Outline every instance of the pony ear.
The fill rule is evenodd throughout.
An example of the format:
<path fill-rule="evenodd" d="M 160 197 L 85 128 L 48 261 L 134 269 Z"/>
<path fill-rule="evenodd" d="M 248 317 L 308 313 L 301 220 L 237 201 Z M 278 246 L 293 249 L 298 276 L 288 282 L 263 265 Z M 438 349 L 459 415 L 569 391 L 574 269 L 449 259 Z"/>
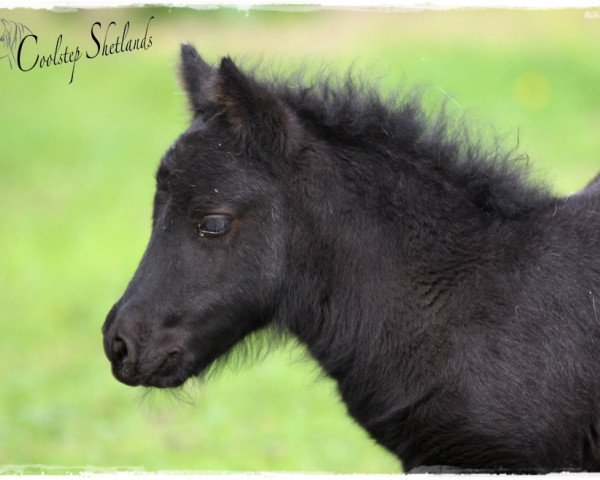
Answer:
<path fill-rule="evenodd" d="M 229 57 L 223 57 L 211 83 L 210 99 L 216 105 L 219 112 L 226 120 L 237 139 L 247 147 L 253 147 L 265 152 L 279 154 L 287 153 L 291 147 L 294 139 L 298 138 L 299 129 L 297 120 L 291 109 L 259 83 L 242 72 Z"/>
<path fill-rule="evenodd" d="M 211 66 L 205 62 L 193 46 L 189 44 L 181 44 L 181 53 L 180 77 L 192 108 L 196 114 L 202 113 L 206 104 L 206 86 L 213 70 Z"/>

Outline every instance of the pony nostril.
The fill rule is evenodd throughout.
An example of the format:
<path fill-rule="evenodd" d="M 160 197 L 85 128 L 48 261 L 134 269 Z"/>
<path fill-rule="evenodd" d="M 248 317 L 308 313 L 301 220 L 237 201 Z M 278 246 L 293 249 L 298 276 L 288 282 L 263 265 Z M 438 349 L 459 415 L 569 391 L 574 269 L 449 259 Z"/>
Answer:
<path fill-rule="evenodd" d="M 123 339 L 119 337 L 115 337 L 113 341 L 112 349 L 113 355 L 113 360 L 116 362 L 122 363 L 127 360 L 128 352 L 127 346 Z"/>
<path fill-rule="evenodd" d="M 137 369 L 135 356 L 136 352 L 134 346 L 129 338 L 122 336 L 115 336 L 110 345 L 110 350 L 113 375 L 120 381 L 128 385 L 134 386 L 139 385 L 139 378 Z"/>

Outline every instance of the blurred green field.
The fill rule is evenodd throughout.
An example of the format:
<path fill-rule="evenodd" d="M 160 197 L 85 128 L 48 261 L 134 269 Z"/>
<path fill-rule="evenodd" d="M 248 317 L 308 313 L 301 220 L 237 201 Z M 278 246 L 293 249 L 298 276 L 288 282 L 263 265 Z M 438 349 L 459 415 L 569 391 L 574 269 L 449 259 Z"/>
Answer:
<path fill-rule="evenodd" d="M 132 32 L 140 31 L 153 14 L 151 50 L 80 61 L 70 86 L 70 65 L 22 73 L 0 63 L 0 442 L 0 473 L 14 471 L 22 464 L 34 473 L 58 466 L 61 472 L 96 467 L 131 467 L 145 470 L 399 472 L 402 467 L 347 417 L 332 382 L 321 377 L 319 370 L 297 347 L 275 352 L 263 360 L 228 371 L 202 385 L 192 385 L 178 396 L 156 392 L 148 395 L 115 382 L 102 352 L 100 329 L 105 314 L 125 287 L 143 251 L 149 232 L 154 168 L 162 153 L 186 126 L 189 116 L 175 73 L 179 44 L 190 40 L 212 62 L 224 54 L 284 70 L 305 62 L 309 70 L 324 68 L 340 73 L 352 65 L 387 91 L 399 83 L 425 86 L 426 101 L 433 106 L 449 98 L 448 111 L 486 133 L 492 125 L 513 147 L 519 137 L 520 150 L 529 154 L 536 175 L 564 194 L 580 189 L 600 168 L 600 19 L 586 19 L 583 11 L 467 11 L 433 12 L 210 10 L 143 8 L 70 12 L 0 10 L 0 17 L 22 22 L 40 36 L 40 45 L 51 51 L 60 32 L 67 43 L 92 46 L 88 33 L 92 22 L 132 21 Z"/>

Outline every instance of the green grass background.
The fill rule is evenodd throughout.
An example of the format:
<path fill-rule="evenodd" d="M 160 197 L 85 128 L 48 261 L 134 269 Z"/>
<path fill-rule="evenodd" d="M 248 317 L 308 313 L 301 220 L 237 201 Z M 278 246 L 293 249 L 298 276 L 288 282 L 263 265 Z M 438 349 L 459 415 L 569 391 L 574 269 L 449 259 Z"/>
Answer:
<path fill-rule="evenodd" d="M 305 61 L 308 71 L 324 68 L 338 73 L 352 65 L 387 91 L 400 83 L 425 86 L 425 100 L 432 106 L 449 97 L 448 112 L 487 132 L 491 124 L 513 147 L 518 135 L 521 151 L 529 153 L 536 175 L 564 194 L 580 189 L 600 168 L 600 20 L 585 18 L 585 11 L 466 11 L 432 12 L 209 10 L 141 8 L 68 12 L 0 10 L 0 17 L 22 22 L 39 36 L 40 52 L 52 52 L 57 34 L 63 34 L 65 43 L 91 49 L 89 30 L 92 22 L 131 21 L 131 36 L 142 31 L 150 14 L 156 17 L 150 28 L 154 44 L 151 50 L 79 61 L 73 84 L 68 85 L 71 66 L 60 66 L 22 73 L 0 63 L 0 463 L 0 472 L 20 471 L 13 465 L 29 465 L 25 471 L 72 471 L 94 467 L 132 467 L 150 470 L 400 472 L 402 467 L 348 418 L 333 386 L 297 348 L 274 352 L 265 359 L 224 373 L 204 385 L 192 385 L 178 399 L 160 392 L 147 395 L 114 381 L 102 350 L 100 330 L 104 315 L 125 287 L 147 242 L 155 163 L 188 121 L 187 108 L 175 74 L 179 42 L 192 41 L 211 62 L 226 54 L 284 71 Z"/>

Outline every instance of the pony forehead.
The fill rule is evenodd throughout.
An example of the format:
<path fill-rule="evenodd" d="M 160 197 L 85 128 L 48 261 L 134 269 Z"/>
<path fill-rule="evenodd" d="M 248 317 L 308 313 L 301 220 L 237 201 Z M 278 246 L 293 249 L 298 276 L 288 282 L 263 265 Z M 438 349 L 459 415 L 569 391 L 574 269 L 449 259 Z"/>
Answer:
<path fill-rule="evenodd" d="M 173 174 L 180 173 L 190 173 L 201 170 L 205 173 L 208 166 L 213 172 L 217 165 L 221 165 L 228 162 L 224 161 L 227 154 L 225 147 L 227 141 L 224 135 L 220 135 L 216 132 L 208 132 L 206 128 L 200 127 L 195 127 L 187 130 L 183 133 L 168 147 L 159 164 L 159 170 L 166 171 Z"/>

